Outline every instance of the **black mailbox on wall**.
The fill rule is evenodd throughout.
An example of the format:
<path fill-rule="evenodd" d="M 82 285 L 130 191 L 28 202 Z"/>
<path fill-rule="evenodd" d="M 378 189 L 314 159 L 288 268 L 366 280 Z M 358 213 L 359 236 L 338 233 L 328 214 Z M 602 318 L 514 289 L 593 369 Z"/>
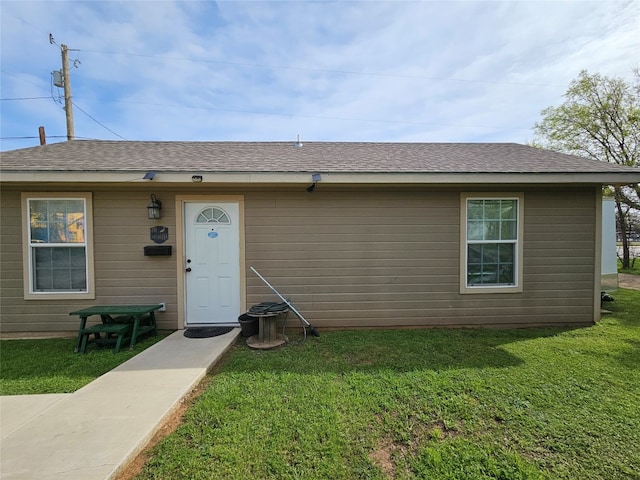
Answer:
<path fill-rule="evenodd" d="M 171 245 L 156 245 L 152 246 L 144 246 L 144 256 L 171 256 L 172 252 L 172 248 Z"/>

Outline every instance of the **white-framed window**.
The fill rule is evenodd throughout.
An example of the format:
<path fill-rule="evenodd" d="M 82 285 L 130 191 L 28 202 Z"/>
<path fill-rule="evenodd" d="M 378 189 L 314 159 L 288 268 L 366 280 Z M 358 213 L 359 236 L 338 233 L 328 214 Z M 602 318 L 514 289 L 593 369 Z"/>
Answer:
<path fill-rule="evenodd" d="M 71 299 L 94 298 L 92 231 L 92 205 L 90 193 L 64 193 L 55 192 L 51 193 L 22 193 L 24 261 L 24 293 L 26 299 L 51 298 L 66 298 Z"/>
<path fill-rule="evenodd" d="M 522 292 L 522 259 L 523 211 L 524 195 L 520 193 L 501 193 L 497 194 L 477 193 L 463 193 L 461 197 L 461 252 L 460 287 L 461 293 L 513 293 Z"/>

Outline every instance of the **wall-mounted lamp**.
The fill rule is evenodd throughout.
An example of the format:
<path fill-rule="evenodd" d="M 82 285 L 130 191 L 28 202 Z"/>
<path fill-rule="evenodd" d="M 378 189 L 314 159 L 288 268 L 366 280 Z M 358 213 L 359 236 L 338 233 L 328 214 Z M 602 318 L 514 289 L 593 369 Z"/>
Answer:
<path fill-rule="evenodd" d="M 148 213 L 148 219 L 161 219 L 161 203 L 154 194 L 151 194 L 151 202 L 147 205 Z"/>

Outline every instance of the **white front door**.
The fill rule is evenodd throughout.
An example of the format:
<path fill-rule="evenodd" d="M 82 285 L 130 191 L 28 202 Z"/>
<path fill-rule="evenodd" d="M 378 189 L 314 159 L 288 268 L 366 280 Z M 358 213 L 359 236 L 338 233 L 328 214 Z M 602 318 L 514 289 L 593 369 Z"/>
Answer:
<path fill-rule="evenodd" d="M 239 204 L 234 202 L 186 202 L 184 206 L 185 250 L 185 297 L 186 313 L 185 326 L 219 325 L 237 324 L 240 311 L 240 263 Z"/>

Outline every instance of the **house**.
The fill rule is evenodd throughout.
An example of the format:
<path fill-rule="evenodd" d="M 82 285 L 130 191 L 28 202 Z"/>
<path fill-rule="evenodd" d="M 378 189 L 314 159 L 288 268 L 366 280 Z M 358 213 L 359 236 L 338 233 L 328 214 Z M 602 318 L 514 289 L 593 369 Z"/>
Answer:
<path fill-rule="evenodd" d="M 252 265 L 318 328 L 465 326 L 518 327 L 541 325 L 589 325 L 600 318 L 602 207 L 601 185 L 640 183 L 640 170 L 514 144 L 466 144 L 283 142 L 180 142 L 76 140 L 1 153 L 1 332 L 63 332 L 76 330 L 78 321 L 68 313 L 89 305 L 166 303 L 166 312 L 158 314 L 159 328 L 172 329 L 201 325 L 230 325 L 252 304 L 276 298 L 251 271 Z"/>

